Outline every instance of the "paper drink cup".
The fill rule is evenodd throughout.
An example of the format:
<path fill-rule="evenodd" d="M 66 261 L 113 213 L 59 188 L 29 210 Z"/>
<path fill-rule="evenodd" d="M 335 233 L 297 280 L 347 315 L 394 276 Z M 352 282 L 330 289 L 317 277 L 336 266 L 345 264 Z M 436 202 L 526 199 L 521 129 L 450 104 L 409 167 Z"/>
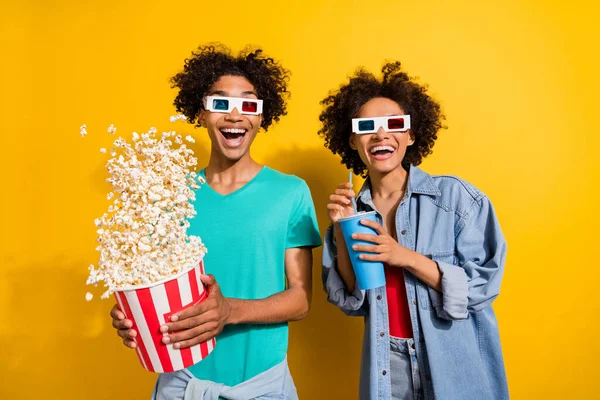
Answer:
<path fill-rule="evenodd" d="M 200 279 L 200 275 L 204 273 L 204 265 L 202 259 L 196 265 L 170 278 L 148 285 L 129 286 L 116 291 L 114 294 L 121 310 L 123 311 L 127 319 L 133 320 L 133 327 L 139 335 L 133 340 L 137 343 L 136 350 L 139 360 L 143 367 L 149 371 L 159 373 L 176 371 L 192 366 L 208 356 L 217 344 L 214 338 L 210 340 L 185 349 L 175 349 L 172 344 L 163 344 L 162 339 L 166 334 L 159 331 L 160 326 L 169 321 L 171 315 L 186 308 L 199 303 L 206 299 L 207 291 Z"/>
<path fill-rule="evenodd" d="M 358 252 L 352 249 L 353 244 L 374 245 L 373 243 L 360 241 L 352 239 L 352 234 L 357 233 L 378 235 L 378 233 L 373 229 L 360 223 L 361 218 L 377 222 L 375 210 L 370 212 L 363 212 L 347 217 L 338 220 L 347 248 L 356 278 L 359 289 L 364 290 L 380 287 L 386 284 L 384 269 L 383 263 L 379 262 L 362 260 L 359 257 L 360 254 L 375 254 L 369 253 Z"/>

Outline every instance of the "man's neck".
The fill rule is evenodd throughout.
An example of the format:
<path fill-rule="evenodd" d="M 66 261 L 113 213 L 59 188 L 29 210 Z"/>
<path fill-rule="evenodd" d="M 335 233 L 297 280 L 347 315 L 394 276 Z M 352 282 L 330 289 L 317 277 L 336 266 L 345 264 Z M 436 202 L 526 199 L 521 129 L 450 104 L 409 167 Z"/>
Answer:
<path fill-rule="evenodd" d="M 209 161 L 205 169 L 205 174 L 207 182 L 211 185 L 234 186 L 242 185 L 250 181 L 261 170 L 262 166 L 252 159 L 249 153 L 248 153 L 238 160 L 233 161 L 216 155 L 212 152 Z"/>

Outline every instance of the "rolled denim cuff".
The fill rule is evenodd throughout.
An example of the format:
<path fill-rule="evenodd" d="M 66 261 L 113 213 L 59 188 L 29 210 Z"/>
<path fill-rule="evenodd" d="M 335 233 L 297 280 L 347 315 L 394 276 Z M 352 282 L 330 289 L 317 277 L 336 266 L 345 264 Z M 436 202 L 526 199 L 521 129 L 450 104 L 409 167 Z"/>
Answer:
<path fill-rule="evenodd" d="M 463 268 L 444 262 L 436 261 L 442 276 L 441 282 L 442 290 L 441 294 L 432 288 L 428 288 L 432 300 L 432 304 L 436 311 L 438 317 L 449 320 L 463 320 L 468 318 L 468 296 L 469 292 L 468 285 L 468 278 Z"/>
<path fill-rule="evenodd" d="M 325 290 L 328 296 L 328 301 L 337 306 L 348 315 L 366 315 L 362 309 L 365 301 L 365 291 L 358 289 L 357 285 L 352 292 L 348 291 L 344 282 L 337 270 L 337 250 L 334 238 L 333 227 L 330 227 L 325 234 L 322 262 L 322 279 Z"/>
<path fill-rule="evenodd" d="M 365 297 L 365 291 L 359 289 L 357 284 L 351 293 L 347 290 L 343 281 L 336 268 L 334 267 L 329 270 L 325 285 L 325 288 L 328 295 L 328 301 L 337 306 L 343 311 L 348 314 L 354 314 L 354 312 L 359 310 L 363 305 Z"/>

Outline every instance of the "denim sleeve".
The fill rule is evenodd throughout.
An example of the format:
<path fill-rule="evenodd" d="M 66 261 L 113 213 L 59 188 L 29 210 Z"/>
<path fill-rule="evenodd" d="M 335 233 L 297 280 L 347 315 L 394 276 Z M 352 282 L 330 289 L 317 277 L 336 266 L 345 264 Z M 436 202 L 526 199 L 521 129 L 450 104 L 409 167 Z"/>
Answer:
<path fill-rule="evenodd" d="M 335 238 L 333 224 L 327 230 L 324 239 L 324 243 L 322 261 L 322 279 L 325 290 L 328 296 L 328 301 L 337 306 L 346 314 L 352 316 L 366 316 L 366 311 L 365 290 L 360 290 L 356 287 L 352 293 L 348 292 L 342 279 L 337 270 L 337 248 Z"/>
<path fill-rule="evenodd" d="M 442 290 L 441 294 L 430 288 L 430 292 L 438 317 L 450 320 L 460 320 L 468 318 L 469 312 L 477 312 L 488 306 L 498 296 L 503 273 L 507 246 L 492 205 L 486 196 L 473 204 L 471 211 L 466 218 L 462 220 L 456 239 L 456 255 L 458 259 L 458 265 L 436 260 L 442 276 Z"/>

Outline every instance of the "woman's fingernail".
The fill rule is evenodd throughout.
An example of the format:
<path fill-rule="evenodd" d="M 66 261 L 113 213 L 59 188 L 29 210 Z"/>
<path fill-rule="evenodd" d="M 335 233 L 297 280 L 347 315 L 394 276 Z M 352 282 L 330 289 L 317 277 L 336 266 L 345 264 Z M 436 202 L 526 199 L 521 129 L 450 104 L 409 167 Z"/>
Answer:
<path fill-rule="evenodd" d="M 170 317 L 170 319 L 173 323 L 174 322 L 178 321 L 179 318 L 178 315 L 174 315 Z"/>
<path fill-rule="evenodd" d="M 127 328 L 131 328 L 132 326 L 132 322 L 130 321 L 126 321 L 125 323 L 125 327 Z"/>
<path fill-rule="evenodd" d="M 160 327 L 160 331 L 163 333 L 164 333 L 168 332 L 169 328 L 168 326 L 164 325 Z"/>
<path fill-rule="evenodd" d="M 352 246 L 353 250 L 356 250 L 358 246 L 356 245 L 354 245 Z"/>
<path fill-rule="evenodd" d="M 166 344 L 170 343 L 170 338 L 168 336 L 164 336 L 162 339 L 162 341 L 165 345 Z"/>
<path fill-rule="evenodd" d="M 173 346 L 174 348 L 179 349 L 181 345 L 180 343 L 175 343 Z"/>
<path fill-rule="evenodd" d="M 357 235 L 356 234 L 352 234 L 351 238 L 352 237 L 354 239 L 358 238 L 357 237 Z"/>

